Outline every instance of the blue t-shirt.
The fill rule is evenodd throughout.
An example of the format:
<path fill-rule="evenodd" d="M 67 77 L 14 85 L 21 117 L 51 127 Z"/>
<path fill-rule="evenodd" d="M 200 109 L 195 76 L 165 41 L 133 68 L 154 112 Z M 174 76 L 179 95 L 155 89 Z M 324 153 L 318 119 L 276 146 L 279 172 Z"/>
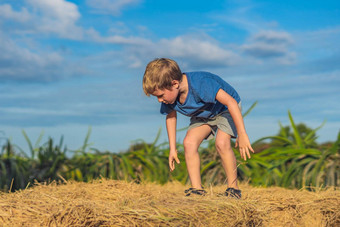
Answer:
<path fill-rule="evenodd" d="M 178 99 L 172 104 L 166 104 L 162 103 L 160 111 L 161 113 L 166 115 L 175 110 L 180 113 L 187 116 L 193 116 L 205 118 L 211 118 L 222 112 L 226 111 L 228 108 L 216 100 L 216 96 L 219 89 L 223 90 L 235 99 L 239 104 L 240 98 L 238 94 L 234 88 L 218 76 L 208 72 L 189 72 L 186 73 L 188 84 L 188 93 L 185 101 L 182 105 Z"/>

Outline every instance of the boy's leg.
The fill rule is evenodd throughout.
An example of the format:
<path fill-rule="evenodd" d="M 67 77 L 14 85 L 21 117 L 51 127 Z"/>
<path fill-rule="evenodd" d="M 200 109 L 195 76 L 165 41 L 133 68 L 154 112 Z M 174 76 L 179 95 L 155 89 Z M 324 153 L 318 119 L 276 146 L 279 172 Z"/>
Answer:
<path fill-rule="evenodd" d="M 185 137 L 183 142 L 185 153 L 185 158 L 188 172 L 192 187 L 195 188 L 200 189 L 202 188 L 201 184 L 200 167 L 200 160 L 198 152 L 198 149 L 202 141 L 211 133 L 211 128 L 207 125 L 203 125 L 198 127 L 190 129 L 187 133 Z"/>
<path fill-rule="evenodd" d="M 231 136 L 221 130 L 218 130 L 217 132 L 215 144 L 217 150 L 221 158 L 223 167 L 225 171 L 227 177 L 228 187 L 232 187 L 233 188 L 238 189 L 237 178 L 237 171 L 236 158 L 234 153 L 231 147 Z"/>

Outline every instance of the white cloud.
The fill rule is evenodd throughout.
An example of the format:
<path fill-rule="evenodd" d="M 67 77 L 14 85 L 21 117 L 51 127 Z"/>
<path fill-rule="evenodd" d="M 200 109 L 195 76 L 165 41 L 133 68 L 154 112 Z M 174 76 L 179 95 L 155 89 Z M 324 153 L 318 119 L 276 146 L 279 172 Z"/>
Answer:
<path fill-rule="evenodd" d="M 266 30 L 268 31 L 261 31 L 254 35 L 251 39 L 252 40 L 255 42 L 259 42 L 271 44 L 283 44 L 285 45 L 294 43 L 294 42 L 290 34 L 286 32 L 278 31 Z"/>
<path fill-rule="evenodd" d="M 128 6 L 140 4 L 140 0 L 87 0 L 87 3 L 88 5 L 96 10 L 96 12 L 101 13 L 110 14 L 115 16 L 119 16 L 121 13 L 122 9 Z"/>
<path fill-rule="evenodd" d="M 9 4 L 0 5 L 0 18 L 4 18 L 4 21 L 20 23 L 20 26 L 11 26 L 9 32 L 25 34 L 43 34 L 56 35 L 62 38 L 78 40 L 87 40 L 95 42 L 129 45 L 140 44 L 145 42 L 146 40 L 142 38 L 132 36 L 130 37 L 123 37 L 122 34 L 129 31 L 127 27 L 121 22 L 117 22 L 109 31 L 110 34 L 115 34 L 104 37 L 94 28 L 87 29 L 82 27 L 77 24 L 81 17 L 81 15 L 76 4 L 65 0 L 26 0 L 26 5 L 21 10 L 17 11 Z M 136 3 L 140 1 L 132 0 L 109 1 L 95 0 L 93 1 L 89 1 L 97 7 L 109 10 L 113 8 L 119 10 L 124 6 Z"/>
<path fill-rule="evenodd" d="M 100 43 L 116 44 L 121 45 L 148 45 L 152 42 L 146 39 L 133 36 L 129 37 L 125 37 L 120 35 L 106 36 L 108 37 L 101 36 L 97 31 L 93 29 L 90 29 L 86 31 L 87 37 L 92 41 Z"/>
<path fill-rule="evenodd" d="M 83 29 L 76 24 L 81 16 L 76 5 L 73 3 L 63 0 L 55 0 L 51 1 L 41 0 L 26 0 L 26 5 L 17 11 L 8 4 L 0 5 L 0 18 L 4 18 L 4 25 L 8 24 L 7 21 L 10 23 L 17 23 L 11 26 L 8 26 L 9 32 L 14 32 L 23 34 L 27 33 L 32 34 L 55 34 L 63 38 L 76 39 L 81 40 L 84 32 Z"/>
<path fill-rule="evenodd" d="M 130 29 L 124 22 L 119 21 L 114 23 L 110 26 L 110 27 L 108 31 L 109 34 L 126 34 L 132 31 Z"/>
<path fill-rule="evenodd" d="M 172 58 L 180 62 L 184 67 L 202 69 L 212 67 L 226 67 L 240 63 L 239 62 L 239 56 L 232 50 L 224 47 L 210 36 L 201 34 L 177 36 L 171 39 L 163 39 L 155 41 L 138 37 L 126 37 L 118 35 L 105 37 L 101 36 L 96 30 L 87 31 L 88 38 L 96 42 L 123 45 L 121 51 L 113 51 L 102 53 L 96 56 L 100 59 L 104 58 L 109 59 L 114 59 L 115 62 L 108 61 L 111 66 L 121 62 L 120 65 L 127 65 L 131 68 L 139 68 L 144 66 L 149 61 L 157 57 L 167 57 Z"/>
<path fill-rule="evenodd" d="M 63 21 L 68 21 L 72 23 L 73 22 L 77 20 L 80 16 L 77 6 L 73 3 L 63 0 L 45 1 L 47 0 L 27 0 L 32 6 L 41 10 L 44 14 L 50 16 L 48 17 L 59 19 Z"/>
<path fill-rule="evenodd" d="M 243 1 L 227 1 L 228 3 L 226 4 L 227 8 L 224 9 L 219 13 L 214 12 L 209 16 L 216 20 L 227 24 L 246 31 L 250 33 L 254 33 L 264 28 L 268 29 L 269 28 L 273 29 L 278 27 L 278 22 L 274 21 L 269 21 L 263 18 L 257 12 L 258 9 L 261 8 L 261 4 L 259 4 L 253 1 L 247 1 L 249 0 Z"/>
<path fill-rule="evenodd" d="M 146 63 L 156 57 L 167 57 L 172 58 L 180 62 L 185 67 L 191 68 L 190 67 L 203 69 L 209 67 L 225 67 L 237 64 L 239 59 L 238 55 L 231 50 L 224 48 L 216 41 L 213 38 L 206 36 L 207 37 L 189 35 L 179 36 L 172 39 L 162 39 L 155 42 L 145 41 L 138 47 L 128 47 L 126 50 L 130 60 L 134 59 L 130 66 L 134 67 L 138 67 Z"/>
<path fill-rule="evenodd" d="M 3 4 L 5 5 L 0 5 L 0 17 L 7 19 L 8 19 L 20 22 L 24 22 L 30 19 L 30 15 L 27 9 L 26 8 L 22 8 L 21 11 L 17 11 L 17 12 L 12 9 L 11 5 L 7 4 Z"/>
<path fill-rule="evenodd" d="M 259 42 L 259 43 L 246 44 L 242 46 L 243 49 L 246 53 L 251 55 L 255 57 L 264 58 L 276 57 L 280 57 L 285 55 L 287 51 L 286 51 L 285 47 L 281 46 L 276 46 L 271 44 L 263 43 Z"/>
<path fill-rule="evenodd" d="M 294 63 L 296 55 L 295 53 L 289 50 L 290 46 L 294 43 L 293 39 L 289 33 L 269 30 L 270 31 L 261 31 L 251 37 L 247 43 L 241 46 L 241 49 L 247 54 L 253 57 L 260 59 L 273 59 L 282 64 L 289 64 Z"/>
<path fill-rule="evenodd" d="M 53 36 L 58 36 L 63 38 L 80 40 L 83 39 L 83 35 L 89 33 L 76 24 L 81 16 L 76 5 L 65 0 L 55 0 L 51 1 L 39 0 L 27 0 L 21 9 L 16 8 L 8 4 L 0 5 L 0 18 L 2 23 L 0 23 L 0 78 L 9 81 L 54 81 L 75 74 L 81 70 L 83 75 L 87 68 L 76 66 L 69 67 L 73 62 L 66 62 L 59 51 L 51 50 L 50 46 L 40 46 L 37 42 L 33 41 L 36 37 L 47 34 Z"/>
<path fill-rule="evenodd" d="M 25 0 L 31 5 L 30 14 L 31 21 L 26 22 L 27 27 L 36 33 L 56 34 L 63 38 L 83 40 L 88 40 L 93 42 L 119 45 L 123 45 L 122 51 L 118 51 L 121 59 L 124 58 L 128 60 L 130 67 L 135 68 L 141 67 L 146 60 L 158 56 L 165 56 L 174 58 L 180 60 L 185 66 L 192 67 L 223 67 L 233 65 L 238 62 L 238 56 L 232 51 L 224 47 L 210 36 L 201 34 L 180 36 L 170 39 L 162 39 L 158 41 L 154 41 L 136 36 L 123 36 L 118 34 L 109 36 L 103 36 L 94 28 L 86 30 L 76 25 L 80 17 L 77 6 L 73 3 L 62 0 L 49 1 L 41 0 Z M 90 4 L 95 4 L 97 8 L 103 8 L 120 10 L 124 6 L 137 3 L 139 1 L 115 1 L 93 0 L 87 2 Z M 48 56 L 42 55 L 40 61 L 44 59 L 52 60 L 53 55 Z M 24 53 L 34 55 L 32 50 L 23 48 Z M 13 14 L 20 12 L 13 12 L 11 7 L 7 6 L 6 10 Z M 35 58 L 31 57 L 31 61 L 35 60 L 39 63 L 39 56 L 35 56 Z M 18 49 L 18 46 L 12 45 L 12 49 Z M 17 54 L 13 53 L 9 56 L 16 56 Z M 7 50 L 8 54 L 11 51 Z"/>
<path fill-rule="evenodd" d="M 77 26 L 76 23 L 80 16 L 77 5 L 73 3 L 63 0 L 55 0 L 51 1 L 41 0 L 27 0 L 31 5 L 35 9 L 39 12 L 36 16 L 36 26 L 40 31 L 48 33 L 54 33 L 59 35 L 64 38 L 79 39 L 82 37 L 82 28 Z"/>
<path fill-rule="evenodd" d="M 196 39 L 189 37 L 182 37 L 180 36 L 170 40 L 166 39 L 162 39 L 159 43 L 159 46 L 165 48 L 168 53 L 172 56 L 180 58 L 191 58 L 193 62 L 194 60 L 201 62 L 204 61 L 209 64 L 213 64 L 226 66 L 234 64 L 233 59 L 234 61 L 235 54 L 228 50 L 224 49 L 217 44 L 205 39 Z"/>
<path fill-rule="evenodd" d="M 323 29 L 308 31 L 295 31 L 294 36 L 296 40 L 297 46 L 300 52 L 304 52 L 308 56 L 317 53 L 318 56 L 324 56 L 337 51 L 340 52 L 339 39 L 340 41 L 340 26 L 335 26 L 333 27 L 328 27 Z"/>
<path fill-rule="evenodd" d="M 7 80 L 37 80 L 46 81 L 61 76 L 58 74 L 62 70 L 63 59 L 58 53 L 54 52 L 44 52 L 40 51 L 36 52 L 30 50 L 26 48 L 21 47 L 14 41 L 8 38 L 0 32 L 0 74 L 0 78 Z"/>
<path fill-rule="evenodd" d="M 84 113 L 80 113 L 75 111 L 67 110 L 59 110 L 57 111 L 49 109 L 26 108 L 18 107 L 11 107 L 1 108 L 0 106 L 0 112 L 10 115 L 17 114 L 29 115 L 48 116 L 81 116 L 85 115 Z"/>

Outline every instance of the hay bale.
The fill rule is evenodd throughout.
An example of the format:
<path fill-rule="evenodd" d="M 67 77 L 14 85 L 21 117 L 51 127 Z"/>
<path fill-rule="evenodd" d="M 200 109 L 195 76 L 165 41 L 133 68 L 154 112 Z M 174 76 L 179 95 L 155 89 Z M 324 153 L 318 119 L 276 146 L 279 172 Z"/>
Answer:
<path fill-rule="evenodd" d="M 241 185 L 243 192 L 243 200 L 238 200 L 217 196 L 225 190 L 225 186 L 208 187 L 208 195 L 204 197 L 185 197 L 183 192 L 186 187 L 178 183 L 170 183 L 163 186 L 151 183 L 145 183 L 139 184 L 120 181 L 100 179 L 90 183 L 70 182 L 60 185 L 53 183 L 48 185 L 40 184 L 28 189 L 12 193 L 0 193 L 0 226 L 215 226 L 340 226 L 340 191 L 331 189 L 315 192 L 291 190 L 276 187 L 270 188 L 257 188 L 246 185 Z"/>

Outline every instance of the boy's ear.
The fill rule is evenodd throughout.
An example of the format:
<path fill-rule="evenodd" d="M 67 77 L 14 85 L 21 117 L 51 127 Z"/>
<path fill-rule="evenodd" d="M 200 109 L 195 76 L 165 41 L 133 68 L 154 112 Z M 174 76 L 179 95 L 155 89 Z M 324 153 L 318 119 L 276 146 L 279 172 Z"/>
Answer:
<path fill-rule="evenodd" d="M 174 86 L 177 90 L 179 87 L 179 81 L 177 80 L 173 80 L 172 82 L 172 86 Z"/>

